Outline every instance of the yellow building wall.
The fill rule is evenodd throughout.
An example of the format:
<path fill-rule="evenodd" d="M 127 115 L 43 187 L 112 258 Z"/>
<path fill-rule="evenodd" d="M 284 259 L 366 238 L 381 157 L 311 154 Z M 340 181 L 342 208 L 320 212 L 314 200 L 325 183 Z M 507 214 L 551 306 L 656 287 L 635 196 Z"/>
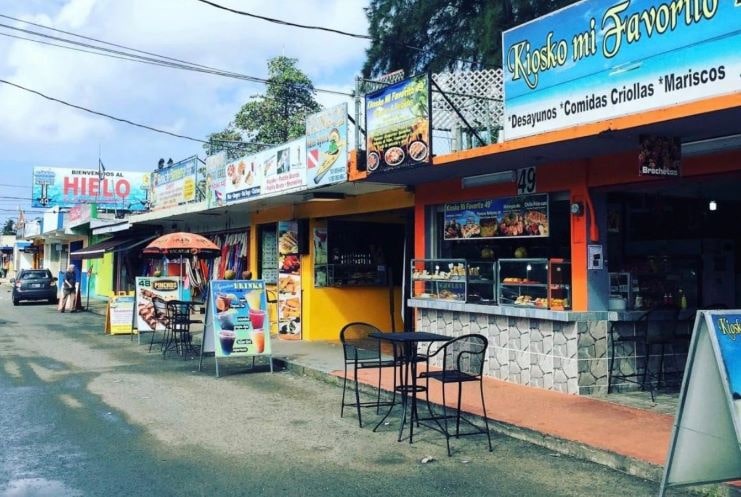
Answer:
<path fill-rule="evenodd" d="M 313 243 L 310 243 L 310 254 L 301 256 L 302 311 L 302 339 L 308 341 L 338 341 L 341 327 L 352 321 L 362 321 L 370 323 L 384 331 L 391 331 L 391 323 L 389 297 L 389 289 L 376 287 L 342 288 L 314 288 L 313 267 Z M 410 208 L 414 206 L 414 195 L 401 189 L 387 191 L 348 198 L 341 201 L 331 202 L 305 203 L 293 206 L 283 206 L 254 213 L 250 239 L 250 266 L 257 270 L 258 255 L 258 225 L 290 219 L 310 218 L 310 241 L 313 239 L 313 229 L 316 218 L 339 216 L 383 211 L 402 208 Z M 403 326 L 401 319 L 401 287 L 394 287 L 395 328 L 398 332 Z"/>
<path fill-rule="evenodd" d="M 113 290 L 113 271 L 114 253 L 106 253 L 102 259 L 96 259 L 94 264 L 95 282 L 95 294 L 103 296 L 108 296 Z"/>

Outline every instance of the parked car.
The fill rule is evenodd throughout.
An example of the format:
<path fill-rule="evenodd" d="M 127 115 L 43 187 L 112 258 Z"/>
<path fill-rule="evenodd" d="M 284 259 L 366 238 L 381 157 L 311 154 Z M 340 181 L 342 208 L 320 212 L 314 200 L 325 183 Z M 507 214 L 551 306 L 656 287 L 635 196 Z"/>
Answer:
<path fill-rule="evenodd" d="M 52 303 L 57 303 L 58 299 L 57 278 L 52 276 L 52 273 L 47 269 L 25 269 L 20 271 L 14 279 L 11 279 L 12 289 L 12 300 L 14 305 L 18 305 L 20 301 L 39 300 L 46 300 Z"/>

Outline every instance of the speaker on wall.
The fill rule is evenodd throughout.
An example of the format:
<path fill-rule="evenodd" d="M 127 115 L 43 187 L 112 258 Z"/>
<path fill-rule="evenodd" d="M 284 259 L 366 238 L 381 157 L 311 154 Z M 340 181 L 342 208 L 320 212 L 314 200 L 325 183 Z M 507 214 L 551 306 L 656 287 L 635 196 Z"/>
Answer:
<path fill-rule="evenodd" d="M 298 250 L 301 255 L 309 255 L 310 248 L 309 219 L 300 219 L 297 221 L 298 227 L 298 231 L 297 235 L 298 241 Z"/>

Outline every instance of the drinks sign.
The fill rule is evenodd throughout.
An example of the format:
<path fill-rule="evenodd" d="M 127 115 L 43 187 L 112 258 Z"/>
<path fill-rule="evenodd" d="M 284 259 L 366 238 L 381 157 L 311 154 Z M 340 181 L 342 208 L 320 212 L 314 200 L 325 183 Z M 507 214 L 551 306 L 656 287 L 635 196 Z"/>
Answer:
<path fill-rule="evenodd" d="M 209 295 L 210 317 L 209 322 L 213 335 L 215 358 L 266 355 L 270 355 L 270 339 L 269 324 L 267 316 L 267 302 L 264 282 L 260 280 L 216 280 L 211 282 Z"/>

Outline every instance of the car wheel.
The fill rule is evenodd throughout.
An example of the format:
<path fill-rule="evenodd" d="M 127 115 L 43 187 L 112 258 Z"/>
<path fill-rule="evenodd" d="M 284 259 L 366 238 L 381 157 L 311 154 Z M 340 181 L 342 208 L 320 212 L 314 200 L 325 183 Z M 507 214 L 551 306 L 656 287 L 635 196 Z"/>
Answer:
<path fill-rule="evenodd" d="M 15 299 L 13 299 L 13 304 L 14 306 L 18 306 L 19 304 L 19 300 Z"/>

